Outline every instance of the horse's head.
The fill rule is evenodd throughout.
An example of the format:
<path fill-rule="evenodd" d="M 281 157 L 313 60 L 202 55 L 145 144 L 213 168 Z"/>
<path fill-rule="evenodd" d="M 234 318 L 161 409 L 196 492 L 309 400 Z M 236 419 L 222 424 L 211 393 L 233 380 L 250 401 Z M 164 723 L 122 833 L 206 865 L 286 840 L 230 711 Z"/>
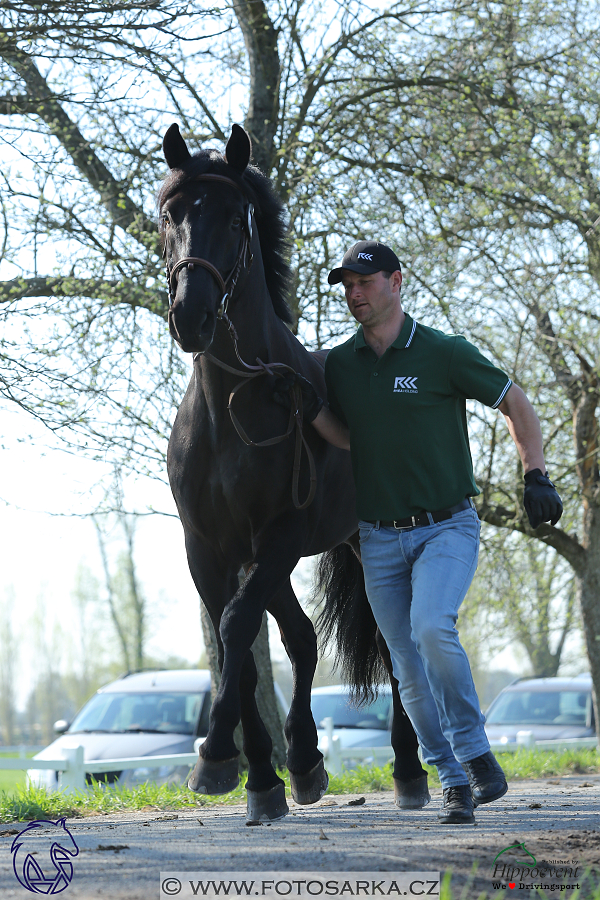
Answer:
<path fill-rule="evenodd" d="M 165 157 L 171 171 L 159 195 L 160 221 L 170 291 L 169 330 L 185 352 L 203 352 L 212 342 L 218 312 L 227 302 L 252 263 L 253 215 L 252 191 L 242 177 L 249 163 L 251 146 L 247 133 L 238 125 L 233 126 L 224 157 L 215 151 L 202 151 L 192 157 L 176 123 L 166 131 L 163 143 Z"/>

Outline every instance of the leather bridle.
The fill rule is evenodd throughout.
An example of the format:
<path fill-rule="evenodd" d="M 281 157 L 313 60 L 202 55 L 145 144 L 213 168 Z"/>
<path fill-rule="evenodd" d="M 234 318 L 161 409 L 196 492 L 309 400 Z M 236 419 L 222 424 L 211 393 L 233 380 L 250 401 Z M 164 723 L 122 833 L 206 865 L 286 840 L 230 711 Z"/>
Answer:
<path fill-rule="evenodd" d="M 229 396 L 228 409 L 235 430 L 246 445 L 257 447 L 271 446 L 286 439 L 295 428 L 296 432 L 292 480 L 292 500 L 296 509 L 303 510 L 311 504 L 316 493 L 317 479 L 314 457 L 303 434 L 303 415 L 301 390 L 296 383 L 291 390 L 291 404 L 288 425 L 284 434 L 258 442 L 249 438 L 234 412 L 232 402 L 238 391 L 252 379 L 267 374 L 277 376 L 286 373 L 296 374 L 294 369 L 283 363 L 265 363 L 257 357 L 255 366 L 245 362 L 239 353 L 237 332 L 227 313 L 228 304 L 235 290 L 242 268 L 250 269 L 253 259 L 250 247 L 253 231 L 252 219 L 255 209 L 249 200 L 246 206 L 242 237 L 237 257 L 233 267 L 225 278 L 210 261 L 197 257 L 183 257 L 171 269 L 168 262 L 166 240 L 163 255 L 166 261 L 169 307 L 173 305 L 177 284 L 176 277 L 179 271 L 186 266 L 192 271 L 197 265 L 208 270 L 219 286 L 222 296 L 216 317 L 225 323 L 234 346 L 236 356 L 246 371 L 239 370 L 223 362 L 206 351 L 194 355 L 194 361 L 198 354 L 228 372 L 241 377 L 241 381 L 234 387 Z M 306 452 L 309 468 L 309 491 L 305 500 L 301 503 L 298 494 L 302 449 Z M 195 177 L 194 181 L 219 182 L 232 186 L 244 194 L 243 188 L 234 180 L 222 175 L 208 173 Z M 279 373 L 272 370 L 279 369 Z"/>
<path fill-rule="evenodd" d="M 167 257 L 167 244 L 165 240 L 163 255 L 166 262 L 166 273 L 167 277 L 169 306 L 173 306 L 177 283 L 177 275 L 180 270 L 185 267 L 192 270 L 197 266 L 204 268 L 211 274 L 219 286 L 222 296 L 219 306 L 218 315 L 226 313 L 229 300 L 233 294 L 242 268 L 250 269 L 253 261 L 253 256 L 250 248 L 253 231 L 252 221 L 254 212 L 253 204 L 248 201 L 245 210 L 245 216 L 242 223 L 243 232 L 236 261 L 227 276 L 223 277 L 219 271 L 210 261 L 197 257 L 185 257 L 181 259 L 171 268 Z M 202 182 L 217 182 L 226 184 L 243 193 L 243 188 L 231 178 L 214 173 L 205 173 L 197 176 L 192 180 Z"/>

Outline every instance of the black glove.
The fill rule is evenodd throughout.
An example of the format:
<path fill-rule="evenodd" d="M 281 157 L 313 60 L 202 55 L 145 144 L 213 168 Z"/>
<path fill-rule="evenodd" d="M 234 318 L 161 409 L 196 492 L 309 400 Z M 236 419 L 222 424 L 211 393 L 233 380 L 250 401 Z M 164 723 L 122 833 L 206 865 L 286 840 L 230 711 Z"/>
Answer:
<path fill-rule="evenodd" d="M 550 521 L 553 526 L 557 523 L 563 513 L 563 507 L 561 499 L 549 478 L 547 472 L 545 474 L 537 467 L 524 475 L 525 486 L 523 498 L 524 505 L 531 527 L 535 530 L 542 522 Z"/>
<path fill-rule="evenodd" d="M 302 396 L 303 416 L 304 420 L 309 423 L 313 421 L 321 410 L 324 402 L 317 394 L 311 383 L 299 373 L 287 373 L 282 376 L 278 376 L 276 382 L 273 393 L 273 398 L 277 403 L 290 409 L 292 405 L 292 396 L 291 392 L 296 383 L 300 387 Z"/>

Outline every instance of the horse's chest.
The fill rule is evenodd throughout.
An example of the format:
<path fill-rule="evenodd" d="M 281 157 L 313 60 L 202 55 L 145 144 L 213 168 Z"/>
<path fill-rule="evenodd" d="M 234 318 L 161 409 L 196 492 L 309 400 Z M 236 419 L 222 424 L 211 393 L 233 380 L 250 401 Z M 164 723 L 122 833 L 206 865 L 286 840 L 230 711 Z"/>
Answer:
<path fill-rule="evenodd" d="M 211 527 L 218 528 L 224 520 L 253 518 L 279 502 L 279 497 L 283 496 L 285 479 L 280 476 L 281 465 L 273 448 L 248 447 L 236 436 L 236 441 L 220 439 L 218 434 L 208 431 L 192 440 L 176 433 L 174 429 L 169 448 L 169 475 L 172 489 L 180 510 L 185 509 L 189 518 L 211 523 Z"/>

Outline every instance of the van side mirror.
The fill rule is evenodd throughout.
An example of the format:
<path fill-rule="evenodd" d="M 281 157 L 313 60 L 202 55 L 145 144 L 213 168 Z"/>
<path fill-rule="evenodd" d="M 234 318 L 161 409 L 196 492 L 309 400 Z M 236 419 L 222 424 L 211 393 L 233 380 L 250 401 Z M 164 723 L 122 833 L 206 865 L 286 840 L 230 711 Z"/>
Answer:
<path fill-rule="evenodd" d="M 54 723 L 53 728 L 55 734 L 60 735 L 64 734 L 68 729 L 71 723 L 66 720 L 62 719 L 63 720 L 58 720 Z"/>

